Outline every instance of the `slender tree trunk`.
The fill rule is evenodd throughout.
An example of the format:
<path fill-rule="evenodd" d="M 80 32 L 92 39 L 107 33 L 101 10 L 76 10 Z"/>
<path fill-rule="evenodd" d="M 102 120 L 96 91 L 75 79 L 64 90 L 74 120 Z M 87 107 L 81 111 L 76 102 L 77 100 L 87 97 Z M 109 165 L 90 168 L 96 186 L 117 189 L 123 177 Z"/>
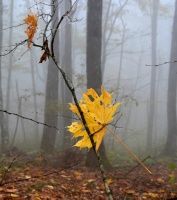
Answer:
<path fill-rule="evenodd" d="M 60 104 L 61 104 L 61 109 L 59 110 L 58 121 L 59 133 L 57 139 L 57 148 L 58 150 L 63 151 L 63 139 L 65 132 L 66 127 L 64 127 L 64 117 L 61 115 L 63 115 L 64 103 L 64 87 L 65 83 L 64 83 L 62 75 L 59 72 L 59 86 L 58 90 L 59 95 L 58 99 Z M 64 66 L 64 50 L 65 46 L 64 44 L 65 32 L 65 28 L 64 28 L 60 31 L 59 38 L 59 53 L 58 62 L 61 63 L 62 69 Z M 59 19 L 64 14 L 65 10 L 65 1 L 64 1 L 60 3 L 59 10 L 58 9 L 59 15 Z M 63 24 L 63 22 L 62 21 L 61 26 L 65 26 L 67 24 Z"/>
<path fill-rule="evenodd" d="M 18 107 L 18 111 L 19 109 L 18 113 L 19 115 L 23 115 L 22 110 L 22 98 L 19 93 L 18 84 L 17 80 L 16 83 L 16 89 L 18 101 L 19 106 Z M 24 139 L 25 143 L 27 143 L 26 133 L 25 130 L 24 119 L 23 118 L 19 118 L 21 119 L 21 126 Z"/>
<path fill-rule="evenodd" d="M 122 37 L 121 41 L 120 52 L 120 56 L 119 67 L 118 65 L 119 69 L 117 83 L 117 92 L 116 97 L 118 100 L 120 86 L 120 82 L 122 70 L 123 56 L 124 50 L 124 46 L 125 34 L 126 28 L 122 15 L 121 17 L 121 21 L 123 29 Z M 126 133 L 124 131 L 122 139 L 123 138 L 125 138 Z M 115 138 L 113 138 L 112 143 L 112 148 L 113 146 L 113 145 Z M 120 109 L 121 111 L 121 108 Z"/>
<path fill-rule="evenodd" d="M 109 28 L 109 25 L 108 24 L 110 15 L 109 14 L 113 12 L 110 11 L 111 5 L 112 7 L 114 6 L 110 4 L 112 4 L 112 0 L 110 0 L 108 3 L 108 7 L 105 18 L 105 22 L 103 26 L 102 41 L 102 74 L 104 75 L 105 68 L 106 64 L 106 60 L 108 55 L 107 50 L 108 45 L 112 35 L 114 32 L 114 28 L 119 15 L 122 11 L 123 9 L 126 5 L 128 1 L 129 0 L 126 0 L 123 4 L 122 6 L 120 2 L 118 3 L 120 3 L 120 7 L 115 14 L 112 22 L 110 30 L 108 27 L 107 29 L 107 25 Z"/>
<path fill-rule="evenodd" d="M 148 119 L 147 134 L 147 149 L 151 149 L 152 147 L 153 134 L 155 110 L 156 90 L 156 67 L 152 67 L 151 70 L 151 78 L 150 95 L 150 102 Z M 157 46 L 156 48 L 157 42 L 157 22 L 158 10 L 159 0 L 154 0 L 153 3 L 153 11 L 151 19 L 151 28 L 152 32 L 151 37 L 151 52 L 152 64 L 156 64 L 156 56 Z"/>
<path fill-rule="evenodd" d="M 18 127 L 19 123 L 20 117 L 17 116 L 16 126 L 15 129 L 12 140 L 10 147 L 11 148 L 12 148 L 15 142 L 15 141 L 17 134 Z M 21 105 L 21 98 L 19 98 L 18 83 L 16 80 L 16 87 L 18 102 L 18 113 L 17 111 L 18 115 L 20 115 Z"/>
<path fill-rule="evenodd" d="M 155 115 L 156 115 L 154 123 L 155 123 L 154 128 L 154 138 L 155 150 L 154 148 L 155 152 L 154 152 L 156 155 L 158 148 L 157 144 L 158 142 L 158 131 L 159 133 L 158 126 L 158 111 L 162 110 L 160 109 L 162 108 L 158 109 L 158 104 L 156 104 Z M 157 82 L 156 86 L 157 84 L 156 89 L 156 102 L 158 101 L 159 93 L 160 91 L 161 93 L 161 81 L 163 78 L 163 69 L 161 68 L 159 68 L 157 72 Z"/>
<path fill-rule="evenodd" d="M 12 56 L 9 56 L 8 72 L 7 85 L 6 101 L 6 110 L 9 111 L 10 103 L 11 86 L 11 82 L 12 66 Z M 13 27 L 13 20 L 14 4 L 14 0 L 11 0 L 10 15 L 10 27 Z M 13 28 L 10 28 L 9 31 L 10 31 L 9 38 L 9 45 L 11 49 L 12 44 L 13 32 Z M 9 116 L 7 113 L 7 129 L 8 127 L 8 122 Z"/>
<path fill-rule="evenodd" d="M 35 117 L 35 121 L 38 121 L 37 112 L 37 105 L 36 90 L 35 75 L 35 67 L 33 59 L 35 58 L 35 56 L 33 50 L 29 53 L 31 53 L 31 76 L 32 80 L 33 96 L 34 105 Z M 38 124 L 35 124 L 34 130 L 36 135 L 36 138 L 38 141 L 39 137 Z"/>
<path fill-rule="evenodd" d="M 102 80 L 101 61 L 102 37 L 102 7 L 103 3 L 102 0 L 96 0 L 98 1 L 92 0 L 88 0 L 87 23 L 87 52 L 86 56 L 87 74 L 87 88 L 93 88 L 98 92 L 96 93 L 100 93 L 100 88 L 102 84 Z M 86 166 L 91 167 L 97 167 L 96 157 L 92 148 L 88 153 L 86 161 Z M 105 168 L 111 168 L 111 166 L 108 160 L 106 155 L 104 143 L 100 146 L 99 152 L 104 164 Z"/>
<path fill-rule="evenodd" d="M 169 155 L 175 155 L 175 153 L 177 149 L 177 129 L 176 122 L 177 124 L 176 109 L 176 96 L 177 72 L 177 64 L 175 63 L 170 63 L 169 69 L 168 86 L 167 108 L 168 132 L 165 149 L 165 153 Z M 177 15 L 177 0 L 175 2 L 175 11 L 173 23 L 172 37 L 171 46 L 171 50 L 170 61 L 173 61 L 177 59 Z"/>
<path fill-rule="evenodd" d="M 68 23 L 65 25 L 65 29 L 64 46 L 64 64 L 65 72 L 67 75 L 68 79 L 72 81 L 72 43 L 72 39 L 71 35 L 72 35 L 71 25 L 72 24 Z M 63 116 L 64 127 L 65 127 L 69 126 L 72 122 L 71 116 L 72 118 L 72 114 L 70 111 L 68 106 L 71 101 L 72 103 L 72 97 L 70 92 L 66 84 L 62 85 L 64 86 L 64 105 L 66 105 L 65 109 L 63 111 Z M 71 135 L 67 130 L 66 132 L 66 128 L 64 129 L 63 146 L 63 150 L 68 148 L 71 147 Z M 65 10 L 64 12 L 68 11 L 72 5 L 71 5 L 69 1 L 65 1 Z"/>
<path fill-rule="evenodd" d="M 122 40 L 121 45 L 120 59 L 119 66 L 118 80 L 117 85 L 117 92 L 120 86 L 120 82 L 122 67 L 123 57 L 124 47 L 125 33 L 125 27 L 126 29 L 125 24 L 121 16 L 121 20 L 123 28 Z"/>
<path fill-rule="evenodd" d="M 109 21 L 110 10 L 112 2 L 112 0 L 110 0 L 108 3 L 108 7 L 106 11 L 106 13 L 105 20 L 103 25 L 102 40 L 102 71 L 104 75 L 105 66 L 106 64 L 107 50 L 107 46 L 108 42 L 106 36 L 108 23 Z"/>
<path fill-rule="evenodd" d="M 0 112 L 0 120 L 1 136 L 1 151 L 4 152 L 5 152 L 8 146 L 9 141 L 9 137 L 7 129 L 7 125 L 4 113 L 2 112 Z M 2 48 L 3 32 L 3 5 L 2 0 L 0 0 L 0 48 L 1 46 Z M 3 109 L 3 97 L 2 86 L 2 82 L 1 65 L 1 59 L 0 61 L 0 109 Z M 1 48 L 0 49 L 0 55 L 1 53 Z"/>
<path fill-rule="evenodd" d="M 136 121 L 135 118 L 135 116 L 132 116 L 132 109 L 133 105 L 134 105 L 138 102 L 133 102 L 131 101 L 129 105 L 129 108 L 127 114 L 127 119 L 125 123 L 124 128 L 123 135 L 124 135 L 126 136 L 121 138 L 126 139 L 127 137 L 127 135 L 125 134 L 129 126 L 129 124 L 132 118 L 134 119 L 134 123 Z M 143 49 L 142 52 L 140 55 L 138 63 L 137 77 L 133 88 L 131 94 L 130 92 L 130 97 L 134 98 L 135 92 L 137 88 L 139 78 L 138 80 L 138 78 L 140 73 L 141 65 L 142 67 L 143 53 Z"/>
<path fill-rule="evenodd" d="M 58 70 L 53 61 L 51 59 L 49 60 L 47 76 L 46 91 L 45 108 L 45 112 L 44 123 L 45 123 L 49 125 L 57 127 L 57 116 L 58 112 L 57 108 L 58 100 Z M 55 146 L 57 130 L 53 128 L 50 128 L 45 126 L 44 125 L 43 134 L 41 145 L 41 149 L 48 153 L 52 152 L 55 148 Z M 59 35 L 57 35 L 55 41 L 54 47 L 57 57 L 59 54 Z M 55 15 L 53 21 L 53 31 L 55 28 L 54 23 L 56 18 L 57 20 L 58 18 L 58 7 L 54 6 L 53 9 L 57 8 L 55 11 Z M 56 4 L 54 5 L 57 5 L 57 1 L 53 1 L 51 2 Z"/>
<path fill-rule="evenodd" d="M 35 117 L 35 121 L 38 121 L 37 112 L 37 104 L 36 93 L 35 95 L 36 91 L 35 76 L 35 68 L 34 59 L 36 62 L 35 57 L 34 51 L 33 48 L 30 52 L 31 60 L 30 58 L 31 63 L 30 61 L 31 67 L 31 76 L 32 80 L 33 96 L 34 105 Z M 36 135 L 37 143 L 39 138 L 38 124 L 35 124 L 34 127 L 34 131 Z M 27 7 L 29 8 L 30 6 L 30 4 L 28 0 L 26 0 Z"/>

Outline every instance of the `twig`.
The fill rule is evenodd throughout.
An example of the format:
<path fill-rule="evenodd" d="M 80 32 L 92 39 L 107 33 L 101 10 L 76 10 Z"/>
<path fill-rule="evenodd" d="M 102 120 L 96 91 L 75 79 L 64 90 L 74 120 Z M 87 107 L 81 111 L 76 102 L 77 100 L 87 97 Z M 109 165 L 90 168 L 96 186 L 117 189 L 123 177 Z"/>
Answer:
<path fill-rule="evenodd" d="M 9 27 L 2 29 L 5 30 L 12 28 L 18 27 L 25 24 L 26 23 L 23 23 L 21 24 L 16 25 Z"/>
<path fill-rule="evenodd" d="M 141 164 L 139 162 L 137 165 L 130 170 L 125 174 L 125 177 L 129 174 L 136 168 Z M 150 155 L 148 156 L 144 159 L 140 162 L 142 163 L 146 161 L 146 160 L 150 158 Z"/>
<path fill-rule="evenodd" d="M 28 39 L 25 40 L 21 42 L 17 43 L 16 43 L 15 47 L 12 49 L 8 50 L 8 52 L 1 55 L 0 56 L 0 57 L 5 56 L 13 52 L 20 46 L 26 43 L 27 41 L 28 43 Z"/>
<path fill-rule="evenodd" d="M 19 152 L 17 156 L 13 158 L 9 165 L 5 171 L 2 177 L 0 182 L 0 186 L 4 185 L 3 184 L 3 182 L 6 177 L 9 170 L 12 166 L 12 165 L 16 159 L 20 156 L 21 152 Z"/>
<path fill-rule="evenodd" d="M 150 66 L 154 67 L 163 65 L 167 64 L 176 63 L 177 61 L 168 61 L 170 62 L 166 62 L 158 64 L 152 65 L 147 65 L 146 63 L 146 66 Z"/>
<path fill-rule="evenodd" d="M 59 130 L 57 127 L 49 125 L 45 123 L 40 122 L 32 119 L 32 118 L 25 117 L 16 113 L 9 112 L 5 110 L 0 109 L 0 112 L 2 112 L 6 113 L 10 115 L 14 115 L 24 119 L 29 120 L 38 124 L 40 124 L 50 128 L 55 128 L 53 129 Z"/>
<path fill-rule="evenodd" d="M 78 166 L 80 164 L 76 163 L 78 164 L 74 164 L 70 166 L 69 166 L 66 168 L 61 169 L 53 172 L 51 172 L 41 175 L 32 176 L 28 178 L 23 178 L 12 181 L 5 182 L 0 184 L 0 186 L 7 185 L 8 184 L 15 183 L 19 182 L 28 181 L 32 179 L 38 178 L 51 175 L 51 174 L 55 174 L 61 172 L 62 171 L 66 171 L 64 170 L 69 169 L 75 166 Z"/>

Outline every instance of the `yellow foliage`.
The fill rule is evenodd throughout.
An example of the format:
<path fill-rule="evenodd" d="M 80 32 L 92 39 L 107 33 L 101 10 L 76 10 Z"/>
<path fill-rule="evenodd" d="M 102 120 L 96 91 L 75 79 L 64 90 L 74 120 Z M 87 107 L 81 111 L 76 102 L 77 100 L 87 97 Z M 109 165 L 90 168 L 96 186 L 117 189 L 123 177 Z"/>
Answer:
<path fill-rule="evenodd" d="M 108 125 L 113 119 L 113 117 L 118 107 L 121 103 L 122 102 L 116 103 L 114 106 L 112 103 L 112 94 L 111 94 L 104 90 L 104 88 L 102 85 L 101 90 L 101 95 L 99 96 L 94 89 L 88 89 L 86 93 L 84 94 L 83 95 L 79 105 L 83 113 L 88 127 L 90 131 L 93 136 L 93 139 L 96 144 L 96 151 L 97 151 L 106 133 L 106 125 Z M 89 150 L 92 146 L 90 139 L 84 127 L 83 123 L 80 121 L 78 122 L 73 122 L 69 127 L 68 125 L 68 130 L 73 133 L 73 138 L 83 136 L 83 138 L 74 145 L 81 148 L 87 147 Z M 80 114 L 76 106 L 77 105 L 70 104 L 70 108 L 80 119 Z"/>

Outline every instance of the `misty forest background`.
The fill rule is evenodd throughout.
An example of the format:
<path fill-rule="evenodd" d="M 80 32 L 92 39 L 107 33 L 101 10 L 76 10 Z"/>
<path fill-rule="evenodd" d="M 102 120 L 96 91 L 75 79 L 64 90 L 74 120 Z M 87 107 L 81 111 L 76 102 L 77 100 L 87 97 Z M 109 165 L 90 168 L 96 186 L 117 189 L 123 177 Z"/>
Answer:
<path fill-rule="evenodd" d="M 114 100 L 123 102 L 119 109 L 119 113 L 115 118 L 118 127 L 109 126 L 136 155 L 143 157 L 150 154 L 157 155 L 163 153 L 175 156 L 177 149 L 176 88 L 177 65 L 175 62 L 158 65 L 167 62 L 177 60 L 177 1 L 159 0 L 88 0 L 78 0 L 74 7 L 75 12 L 70 15 L 70 19 L 66 16 L 59 29 L 59 32 L 55 41 L 55 51 L 60 65 L 74 85 L 78 99 L 87 89 L 92 87 L 98 91 L 103 83 L 106 90 L 114 93 Z M 0 76 L 1 81 L 0 90 L 0 109 L 26 117 L 58 128 L 59 130 L 39 124 L 5 112 L 0 112 L 1 140 L 1 151 L 4 152 L 14 147 L 27 152 L 42 150 L 47 153 L 54 151 L 63 152 L 68 150 L 75 151 L 75 148 L 71 148 L 76 141 L 71 139 L 73 135 L 67 131 L 66 126 L 71 125 L 73 115 L 69 109 L 68 103 L 72 102 L 72 97 L 56 67 L 51 60 L 39 64 L 42 51 L 38 48 L 32 47 L 28 49 L 26 44 L 20 46 L 13 53 L 8 54 L 9 50 L 19 43 L 27 38 L 24 32 L 26 26 L 23 21 L 30 12 L 37 13 L 42 10 L 46 14 L 51 12 L 51 1 L 46 0 L 39 4 L 33 0 L 19 1 L 15 0 L 5 1 L 0 0 L 0 26 L 1 32 L 0 43 L 2 56 L 0 62 L 1 71 Z M 123 157 L 128 159 L 129 155 L 112 135 L 107 134 L 101 147 L 102 155 L 106 152 L 109 160 L 113 162 L 117 159 Z M 65 0 L 59 4 L 55 17 L 59 18 L 66 12 L 70 5 L 69 1 Z M 34 38 L 35 43 L 41 43 L 41 36 L 45 23 L 39 20 L 37 31 Z"/>

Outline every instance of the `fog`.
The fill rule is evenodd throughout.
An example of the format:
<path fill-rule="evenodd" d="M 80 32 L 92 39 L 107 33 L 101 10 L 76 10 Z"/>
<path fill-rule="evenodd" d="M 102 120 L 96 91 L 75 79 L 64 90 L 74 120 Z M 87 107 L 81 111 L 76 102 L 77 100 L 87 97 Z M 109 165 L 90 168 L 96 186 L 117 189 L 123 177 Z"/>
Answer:
<path fill-rule="evenodd" d="M 161 153 L 165 147 L 168 132 L 167 127 L 167 104 L 169 63 L 161 65 L 160 64 L 171 61 L 170 58 L 173 20 L 174 15 L 175 1 L 161 0 L 159 2 L 157 17 L 157 33 L 156 56 L 156 63 L 152 63 L 151 39 L 152 35 L 151 24 L 153 1 L 123 0 L 103 0 L 102 25 L 102 83 L 107 91 L 112 92 L 114 101 L 119 102 L 123 102 L 119 109 L 119 115 L 114 118 L 120 118 L 116 125 L 118 128 L 111 127 L 127 146 L 140 155 L 147 154 L 147 150 L 151 153 Z M 11 113 L 20 115 L 44 123 L 47 74 L 47 68 L 49 61 L 38 63 L 42 54 L 41 49 L 33 46 L 28 50 L 27 44 L 21 45 L 11 53 L 4 55 L 6 53 L 18 43 L 28 38 L 25 33 L 26 25 L 23 21 L 30 12 L 30 9 L 34 13 L 42 12 L 46 13 L 50 13 L 50 1 L 45 1 L 46 4 L 35 4 L 39 1 L 15 1 L 11 11 L 11 5 L 13 1 L 3 1 L 3 38 L 1 50 L 2 58 L 1 56 L 2 70 L 1 75 L 3 98 L 3 109 Z M 69 24 L 72 30 L 72 80 L 76 90 L 76 94 L 79 100 L 87 88 L 86 81 L 86 41 L 87 19 L 87 2 L 84 0 L 78 0 L 72 18 L 72 22 L 66 17 L 59 28 L 59 35 L 60 39 L 59 48 L 59 64 L 64 70 L 64 64 L 63 57 L 68 55 L 64 50 L 65 27 Z M 5 112 L 5 117 L 8 121 L 9 145 L 11 145 L 15 132 L 16 132 L 14 143 L 13 145 L 25 151 L 39 150 L 43 132 L 44 125 L 38 124 L 29 120 L 24 119 L 14 115 L 7 116 Z M 57 105 L 61 108 L 57 111 L 59 116 L 57 126 L 57 136 L 55 147 L 57 149 L 61 148 L 61 142 L 65 128 L 60 129 L 63 114 L 62 112 L 64 104 L 68 105 L 69 102 L 60 103 L 61 98 L 63 91 L 60 86 L 64 84 L 63 78 L 59 75 L 59 95 Z M 120 151 L 125 151 L 113 136 L 107 133 L 105 143 L 107 152 L 114 151 L 119 156 Z M 148 119 L 150 107 L 153 103 L 155 105 L 152 138 L 152 145 L 150 149 L 147 145 Z M 45 23 L 39 18 L 37 31 L 34 37 L 35 43 L 40 44 L 42 43 L 41 33 L 44 29 Z M 154 67 L 156 69 L 155 86 L 155 101 L 150 98 L 151 71 Z M 9 107 L 7 104 L 8 81 L 10 81 L 10 93 Z M 8 79 L 9 67 L 12 69 L 10 79 Z M 22 122 L 25 126 L 23 131 Z M 61 8 L 60 18 L 63 9 Z M 119 9 L 124 5 L 121 11 Z M 109 5 L 110 9 L 108 14 Z"/>

